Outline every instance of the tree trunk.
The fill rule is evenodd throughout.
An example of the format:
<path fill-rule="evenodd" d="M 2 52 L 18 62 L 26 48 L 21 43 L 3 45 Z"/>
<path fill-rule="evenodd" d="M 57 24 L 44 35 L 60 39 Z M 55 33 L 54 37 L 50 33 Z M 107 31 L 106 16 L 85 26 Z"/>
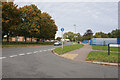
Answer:
<path fill-rule="evenodd" d="M 2 41 L 3 43 L 4 36 L 3 34 L 2 37 Z"/>
<path fill-rule="evenodd" d="M 7 35 L 7 42 L 9 42 L 9 35 Z"/>
<path fill-rule="evenodd" d="M 40 38 L 37 38 L 37 44 L 40 40 Z"/>
<path fill-rule="evenodd" d="M 32 41 L 32 36 L 31 38 L 31 43 Z"/>
<path fill-rule="evenodd" d="M 25 37 L 25 44 L 26 42 L 26 35 Z"/>

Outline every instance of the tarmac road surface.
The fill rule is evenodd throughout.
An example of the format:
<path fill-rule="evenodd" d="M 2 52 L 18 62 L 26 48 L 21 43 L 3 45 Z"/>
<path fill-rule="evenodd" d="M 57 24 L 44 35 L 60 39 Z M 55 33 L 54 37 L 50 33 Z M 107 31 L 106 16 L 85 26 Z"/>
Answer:
<path fill-rule="evenodd" d="M 5 78 L 117 78 L 118 76 L 118 67 L 114 66 L 105 66 L 94 64 L 92 64 L 84 62 L 79 62 L 66 59 L 60 57 L 53 54 L 53 53 L 50 51 L 59 46 L 42 46 L 38 47 L 32 47 L 14 48 L 3 48 L 2 51 L 2 57 L 0 57 L 0 60 L 2 60 L 2 73 L 3 71 L 2 77 Z M 68 43 L 68 45 L 70 44 L 72 43 Z"/>

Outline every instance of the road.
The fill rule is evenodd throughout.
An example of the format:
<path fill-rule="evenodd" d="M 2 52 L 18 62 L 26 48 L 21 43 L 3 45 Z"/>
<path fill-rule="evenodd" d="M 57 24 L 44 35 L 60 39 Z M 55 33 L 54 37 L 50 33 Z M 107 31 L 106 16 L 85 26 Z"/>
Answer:
<path fill-rule="evenodd" d="M 50 51 L 55 48 L 57 47 L 55 46 L 42 46 L 38 47 L 33 47 L 15 48 L 3 48 L 2 52 L 3 56 L 0 60 L 2 60 L 2 64 L 3 78 L 117 78 L 118 76 L 118 68 L 114 66 L 105 66 L 94 64 L 92 64 L 84 62 L 79 62 L 66 59 L 60 57 L 55 55 Z M 71 44 L 72 43 L 68 43 L 67 45 Z"/>

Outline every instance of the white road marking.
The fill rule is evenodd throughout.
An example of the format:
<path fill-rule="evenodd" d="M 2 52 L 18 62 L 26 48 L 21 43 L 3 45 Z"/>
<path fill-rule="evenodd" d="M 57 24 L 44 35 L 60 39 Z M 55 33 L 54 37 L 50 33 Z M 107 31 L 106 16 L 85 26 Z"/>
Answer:
<path fill-rule="evenodd" d="M 29 53 L 25 53 L 28 54 L 32 54 L 32 52 L 27 52 Z"/>
<path fill-rule="evenodd" d="M 46 51 L 48 50 L 44 50 L 42 51 Z"/>
<path fill-rule="evenodd" d="M 37 53 L 39 51 L 36 51 L 32 53 Z"/>
<path fill-rule="evenodd" d="M 5 59 L 7 57 L 0 57 L 0 59 Z"/>
<path fill-rule="evenodd" d="M 43 51 L 38 51 L 41 52 Z"/>
<path fill-rule="evenodd" d="M 21 56 L 25 55 L 23 52 L 22 54 L 18 54 Z"/>
<path fill-rule="evenodd" d="M 13 56 L 9 56 L 12 57 L 16 57 L 18 55 L 11 55 Z"/>

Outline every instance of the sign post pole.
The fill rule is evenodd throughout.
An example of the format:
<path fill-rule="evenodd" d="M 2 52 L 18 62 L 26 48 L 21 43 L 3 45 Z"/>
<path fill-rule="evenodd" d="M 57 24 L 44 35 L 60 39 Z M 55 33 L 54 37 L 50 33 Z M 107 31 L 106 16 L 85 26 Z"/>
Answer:
<path fill-rule="evenodd" d="M 108 55 L 110 55 L 110 44 L 108 44 Z"/>
<path fill-rule="evenodd" d="M 64 28 L 61 28 L 62 34 L 62 54 L 63 52 L 63 34 Z"/>
<path fill-rule="evenodd" d="M 63 48 L 63 31 L 62 33 L 62 50 Z"/>

